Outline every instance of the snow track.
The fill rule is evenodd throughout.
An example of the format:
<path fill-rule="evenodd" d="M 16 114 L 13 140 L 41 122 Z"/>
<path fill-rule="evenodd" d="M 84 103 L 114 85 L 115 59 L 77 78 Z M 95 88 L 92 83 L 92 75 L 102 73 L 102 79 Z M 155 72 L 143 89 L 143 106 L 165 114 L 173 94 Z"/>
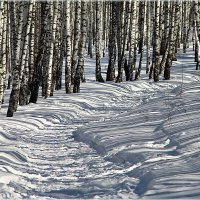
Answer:
<path fill-rule="evenodd" d="M 19 107 L 18 111 L 13 118 L 5 118 L 7 104 L 3 105 L 0 122 L 0 198 L 96 198 L 101 197 L 106 198 L 127 198 L 136 199 L 140 197 L 147 198 L 157 198 L 200 197 L 200 161 L 199 157 L 200 145 L 200 127 L 199 123 L 200 95 L 199 72 L 195 71 L 191 55 L 193 51 L 183 56 L 180 52 L 178 61 L 174 62 L 172 80 L 154 83 L 150 80 L 142 80 L 131 82 L 124 82 L 120 84 L 112 83 L 100 83 L 90 80 L 82 85 L 81 93 L 66 95 L 63 90 L 55 92 L 54 97 L 47 99 L 40 98 L 37 104 L 33 104 L 23 107 Z M 91 72 L 91 66 L 85 69 Z"/>
<path fill-rule="evenodd" d="M 31 104 L 24 107 L 20 107 L 14 118 L 7 118 L 2 115 L 1 120 L 1 134 L 0 169 L 1 175 L 0 182 L 2 186 L 0 193 L 2 198 L 32 198 L 36 197 L 69 198 L 91 198 L 101 196 L 119 197 L 120 195 L 128 197 L 135 194 L 130 190 L 128 185 L 136 180 L 129 178 L 124 172 L 132 170 L 121 166 L 113 165 L 113 163 L 105 160 L 93 149 L 84 143 L 74 141 L 72 133 L 78 128 L 90 123 L 107 120 L 110 120 L 110 112 L 114 118 L 126 109 L 122 107 L 116 109 L 111 107 L 108 110 L 104 103 L 109 98 L 113 104 L 117 106 L 117 103 L 122 101 L 119 97 L 123 95 L 127 91 L 123 90 L 118 94 L 118 86 L 110 86 L 110 93 L 102 95 L 102 92 L 107 90 L 107 85 L 103 84 L 96 89 L 97 83 L 86 83 L 85 92 L 75 95 L 65 96 L 62 91 L 56 93 L 55 96 L 46 100 L 40 99 L 39 103 L 35 105 Z M 90 85 L 92 90 L 97 90 L 87 94 L 87 89 Z M 99 95 L 93 95 L 96 91 Z"/>
<path fill-rule="evenodd" d="M 195 64 L 191 62 L 191 56 L 189 59 L 179 60 L 174 63 L 172 80 L 151 84 L 154 89 L 149 97 L 148 93 L 148 88 L 140 97 L 140 103 L 142 104 L 135 107 L 131 107 L 125 112 L 110 121 L 90 124 L 80 129 L 74 133 L 75 137 L 78 141 L 83 141 L 89 144 L 108 160 L 118 164 L 124 163 L 124 167 L 136 166 L 128 174 L 128 176 L 138 180 L 137 184 L 133 187 L 134 192 L 141 197 L 148 198 L 179 198 L 200 197 L 199 189 L 200 181 L 199 155 L 200 151 L 200 126 L 199 122 L 200 98 L 200 91 L 199 72 L 191 69 L 195 69 Z M 179 54 L 179 59 L 182 58 L 184 54 Z M 183 57 L 187 59 L 187 54 Z"/>

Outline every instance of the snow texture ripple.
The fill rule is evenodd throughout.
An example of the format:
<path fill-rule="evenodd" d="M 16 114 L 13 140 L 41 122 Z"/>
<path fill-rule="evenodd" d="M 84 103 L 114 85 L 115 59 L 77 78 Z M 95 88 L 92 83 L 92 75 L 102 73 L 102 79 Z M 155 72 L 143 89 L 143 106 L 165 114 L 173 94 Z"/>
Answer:
<path fill-rule="evenodd" d="M 87 77 L 87 83 L 82 84 L 81 93 L 66 95 L 63 90 L 55 92 L 54 97 L 47 99 L 40 98 L 36 105 L 31 104 L 20 108 L 13 118 L 5 118 L 7 104 L 3 105 L 0 121 L 0 198 L 36 198 L 40 199 L 81 198 L 121 198 L 132 199 L 179 198 L 200 197 L 200 161 L 199 157 L 200 145 L 200 126 L 199 122 L 200 96 L 199 72 L 194 70 L 195 66 L 192 55 L 194 52 L 190 51 L 186 54 L 178 53 L 178 61 L 173 63 L 171 80 L 155 83 L 145 78 L 135 82 L 125 82 L 118 84 L 110 82 L 106 83 L 98 83 L 94 81 L 93 67 L 95 61 L 88 58 L 86 72 L 92 72 L 91 76 Z"/>

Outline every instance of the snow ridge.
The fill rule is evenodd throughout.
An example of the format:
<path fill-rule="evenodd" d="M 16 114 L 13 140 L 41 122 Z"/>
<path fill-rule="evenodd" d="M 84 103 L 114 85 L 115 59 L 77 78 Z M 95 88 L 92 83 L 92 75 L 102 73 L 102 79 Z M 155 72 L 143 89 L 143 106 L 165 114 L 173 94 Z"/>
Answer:
<path fill-rule="evenodd" d="M 81 93 L 66 95 L 63 90 L 55 92 L 55 96 L 45 100 L 41 98 L 36 105 L 31 104 L 24 107 L 20 107 L 14 118 L 4 118 L 7 104 L 3 105 L 0 121 L 0 198 L 37 198 L 41 199 L 56 198 L 126 198 L 135 199 L 142 198 L 146 199 L 153 198 L 177 198 L 200 197 L 199 155 L 200 147 L 200 128 L 199 124 L 200 96 L 199 71 L 196 71 L 192 56 L 194 52 L 190 51 L 186 54 L 178 53 L 178 61 L 173 63 L 172 71 L 173 75 L 171 81 L 162 81 L 155 83 L 145 78 L 134 82 L 125 82 L 118 84 L 110 82 L 100 83 L 93 81 L 94 74 L 82 85 Z M 94 71 L 88 63 L 92 61 L 88 59 L 86 71 Z"/>

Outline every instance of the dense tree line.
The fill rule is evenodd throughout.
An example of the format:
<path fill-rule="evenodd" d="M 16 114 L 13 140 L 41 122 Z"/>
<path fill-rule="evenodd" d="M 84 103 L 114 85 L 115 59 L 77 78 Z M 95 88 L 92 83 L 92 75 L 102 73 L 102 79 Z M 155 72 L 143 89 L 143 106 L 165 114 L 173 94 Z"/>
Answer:
<path fill-rule="evenodd" d="M 74 1 L 38 1 L 34 0 L 26 1 L 8 1 L 2 0 L 0 3 L 0 45 L 1 49 L 0 66 L 0 102 L 3 103 L 5 89 L 10 87 L 10 82 L 12 79 L 12 84 L 7 115 L 10 118 L 16 110 L 18 105 L 24 105 L 37 102 L 40 86 L 42 89 L 42 96 L 47 98 L 53 95 L 54 90 L 61 89 L 62 68 L 65 67 L 65 93 L 80 92 L 80 84 L 85 81 L 84 72 L 84 57 L 86 53 L 92 58 L 94 55 L 96 59 L 96 81 L 102 82 L 107 81 L 113 81 L 120 82 L 124 80 L 124 74 L 126 81 L 132 81 L 140 78 L 142 67 L 142 62 L 146 59 L 146 72 L 149 78 L 158 81 L 162 75 L 166 80 L 170 79 L 170 72 L 172 61 L 176 60 L 177 49 L 182 45 L 184 54 L 186 52 L 192 35 L 195 51 L 196 70 L 200 69 L 200 1 L 183 0 L 169 1 L 160 1 L 162 0 L 148 1 L 93 1 L 80 0 Z M 108 63 L 106 80 L 104 80 L 101 74 L 101 58 L 108 52 Z M 10 74 L 9 79 L 9 83 L 6 82 L 6 74 Z M 136 60 L 138 54 L 139 56 L 138 66 L 136 66 Z M 152 47 L 152 56 L 150 51 Z"/>

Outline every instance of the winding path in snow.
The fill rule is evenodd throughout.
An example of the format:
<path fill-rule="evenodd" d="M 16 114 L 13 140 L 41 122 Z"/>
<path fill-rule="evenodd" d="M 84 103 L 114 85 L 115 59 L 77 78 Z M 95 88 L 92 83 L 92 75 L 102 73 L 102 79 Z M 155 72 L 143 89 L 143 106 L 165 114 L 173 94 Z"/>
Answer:
<path fill-rule="evenodd" d="M 194 64 L 190 55 L 194 52 L 188 52 L 188 57 L 180 53 L 174 71 L 171 81 L 161 81 L 157 83 L 147 80 L 142 80 L 134 82 L 124 82 L 120 84 L 112 83 L 97 83 L 91 80 L 82 85 L 80 94 L 65 95 L 63 90 L 55 92 L 55 96 L 45 100 L 41 98 L 36 105 L 31 104 L 24 107 L 19 107 L 18 111 L 13 118 L 4 118 L 7 104 L 3 105 L 0 122 L 0 198 L 45 198 L 49 197 L 60 198 L 93 198 L 98 197 L 109 198 L 128 198 L 135 199 L 139 197 L 150 198 L 199 196 L 200 170 L 199 159 L 200 137 L 199 120 L 200 99 L 199 72 L 193 70 Z M 92 70 L 89 65 L 87 70 Z M 183 85 L 180 84 L 183 77 Z"/>
<path fill-rule="evenodd" d="M 86 144 L 81 142 L 75 141 L 72 134 L 77 129 L 90 123 L 108 120 L 112 117 L 119 115 L 127 109 L 127 105 L 118 108 L 118 103 L 122 103 L 126 98 L 130 105 L 131 96 L 125 88 L 119 89 L 116 84 L 110 85 L 109 91 L 107 84 L 87 83 L 80 94 L 67 96 L 61 91 L 56 92 L 55 96 L 45 100 L 41 99 L 36 105 L 31 104 L 24 107 L 20 107 L 14 118 L 7 118 L 4 116 L 6 109 L 6 105 L 4 105 L 4 112 L 1 117 L 0 144 L 1 148 L 0 155 L 0 180 L 1 188 L 0 193 L 2 198 L 31 198 L 36 197 L 41 199 L 42 197 L 69 198 L 91 198 L 100 196 L 107 197 L 134 196 L 134 192 L 130 190 L 128 184 L 136 181 L 129 178 L 124 172 L 132 170 L 131 169 L 116 165 L 111 162 L 107 161 L 93 149 Z M 107 99 L 110 99 L 110 105 Z M 101 94 L 106 91 L 104 95 Z"/>
<path fill-rule="evenodd" d="M 129 108 L 127 111 L 120 115 L 115 119 L 108 122 L 93 123 L 81 128 L 74 133 L 76 139 L 80 141 L 84 141 L 97 150 L 98 153 L 105 157 L 105 159 L 119 164 L 124 163 L 124 167 L 134 167 L 131 171 L 127 173 L 128 176 L 138 180 L 137 184 L 131 187 L 139 197 L 148 198 L 188 198 L 200 196 L 199 188 L 200 182 L 200 161 L 199 157 L 200 149 L 200 126 L 199 122 L 200 98 L 200 72 L 195 70 L 195 64 L 192 60 L 191 52 L 186 55 L 181 53 L 178 54 L 178 61 L 173 63 L 172 72 L 172 77 L 170 81 L 162 81 L 158 83 L 151 83 L 154 90 L 152 97 L 148 97 L 148 90 L 145 91 L 144 96 L 140 96 L 142 103 L 136 107 Z"/>

